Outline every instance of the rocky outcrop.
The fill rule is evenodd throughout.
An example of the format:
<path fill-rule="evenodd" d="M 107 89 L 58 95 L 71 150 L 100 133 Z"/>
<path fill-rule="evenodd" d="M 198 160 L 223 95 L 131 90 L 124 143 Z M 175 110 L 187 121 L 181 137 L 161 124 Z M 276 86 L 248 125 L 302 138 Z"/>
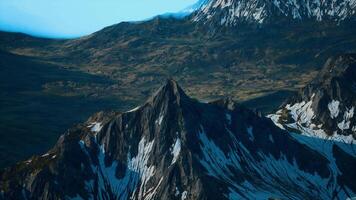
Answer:
<path fill-rule="evenodd" d="M 287 21 L 291 22 L 302 21 L 330 21 L 338 23 L 347 20 L 355 20 L 356 5 L 356 1 L 350 0 L 325 1 L 319 0 L 304 0 L 300 1 L 282 0 L 276 0 L 272 1 L 266 0 L 211 0 L 205 2 L 194 14 L 193 20 L 205 23 L 227 26 L 235 26 L 244 23 L 255 23 L 259 24 L 268 23 L 279 21 Z"/>
<path fill-rule="evenodd" d="M 356 54 L 348 54 L 330 58 L 326 63 L 319 75 L 296 95 L 283 104 L 276 114 L 270 116 L 281 128 L 299 132 L 303 134 L 350 143 L 354 143 L 356 138 L 356 116 L 354 115 L 356 104 Z"/>
<path fill-rule="evenodd" d="M 302 138 L 298 135 L 289 134 L 275 126 L 270 120 L 236 104 L 229 99 L 206 103 L 202 103 L 187 96 L 174 80 L 168 80 L 164 86 L 143 105 L 123 113 L 109 112 L 98 113 L 82 124 L 77 125 L 60 137 L 56 145 L 47 153 L 41 156 L 35 156 L 0 173 L 0 199 L 180 199 L 184 200 L 197 199 L 266 199 L 270 198 L 307 199 L 320 199 L 347 198 L 356 194 L 355 184 L 348 177 L 355 175 L 344 162 L 355 163 L 355 155 L 343 150 L 342 145 L 326 144 L 330 151 L 328 155 L 324 155 L 325 151 L 321 151 L 312 145 L 323 140 L 315 138 Z"/>

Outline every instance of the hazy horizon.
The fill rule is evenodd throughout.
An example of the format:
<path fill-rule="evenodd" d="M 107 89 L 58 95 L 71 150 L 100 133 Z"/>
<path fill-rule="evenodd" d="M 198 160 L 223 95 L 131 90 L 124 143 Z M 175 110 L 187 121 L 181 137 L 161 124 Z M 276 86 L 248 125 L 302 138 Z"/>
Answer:
<path fill-rule="evenodd" d="M 14 0 L 10 1 L 0 1 L 0 31 L 19 32 L 39 37 L 56 38 L 73 38 L 87 35 L 111 25 L 125 21 L 139 21 L 146 20 L 161 14 L 178 12 L 194 4 L 198 0 L 188 0 L 180 1 L 176 0 L 166 3 L 160 0 L 155 0 L 148 3 L 144 4 L 136 0 L 132 0 L 126 2 L 118 0 L 106 0 L 105 2 L 97 0 L 77 0 L 74 2 L 67 0 L 52 2 L 44 0 L 31 0 L 27 1 L 21 0 Z"/>

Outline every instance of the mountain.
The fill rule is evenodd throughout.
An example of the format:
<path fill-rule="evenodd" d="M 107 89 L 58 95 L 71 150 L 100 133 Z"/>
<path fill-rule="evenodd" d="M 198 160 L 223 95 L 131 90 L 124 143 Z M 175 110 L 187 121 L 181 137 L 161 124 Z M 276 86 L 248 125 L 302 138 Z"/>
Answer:
<path fill-rule="evenodd" d="M 338 23 L 347 20 L 355 20 L 356 5 L 356 1 L 352 0 L 301 0 L 299 1 L 291 0 L 215 0 L 210 0 L 201 6 L 195 13 L 192 20 L 207 23 L 213 23 L 217 25 L 231 26 L 235 26 L 242 23 L 257 23 L 261 24 L 266 23 L 276 23 L 286 21 L 292 22 L 293 21 L 306 21 L 310 20 L 319 21 L 332 21 Z"/>
<path fill-rule="evenodd" d="M 318 76 L 301 90 L 298 94 L 286 101 L 276 113 L 269 116 L 282 128 L 297 131 L 307 135 L 336 140 L 350 143 L 354 143 L 356 139 L 356 118 L 354 115 L 356 103 L 356 54 L 348 54 L 333 57 L 328 60 Z"/>
<path fill-rule="evenodd" d="M 123 111 L 135 105 L 141 104 L 168 77 L 172 77 L 187 89 L 186 93 L 192 97 L 208 101 L 227 96 L 252 108 L 262 108 L 264 113 L 270 113 L 282 103 L 286 97 L 303 87 L 317 76 L 325 61 L 330 57 L 335 55 L 356 52 L 356 37 L 355 20 L 347 18 L 340 22 L 325 20 L 320 21 L 304 19 L 290 22 L 287 16 L 273 20 L 274 23 L 247 23 L 237 26 L 223 26 L 219 23 L 206 23 L 193 20 L 194 12 L 189 16 L 179 19 L 167 16 L 159 16 L 147 21 L 137 22 L 124 22 L 110 26 L 84 37 L 67 40 L 44 39 L 17 33 L 0 32 L 0 56 L 7 59 L 0 59 L 0 66 L 4 89 L 4 95 L 1 95 L 1 105 L 7 109 L 0 109 L 0 115 L 6 120 L 0 120 L 1 134 L 0 155 L 7 155 L 13 159 L 0 159 L 0 169 L 33 154 L 38 154 L 52 145 L 62 131 L 69 126 L 89 117 L 89 113 L 109 108 Z M 27 147 L 16 148 L 17 138 L 22 138 Z M 47 69 L 60 69 L 60 73 L 50 73 Z M 13 90 L 14 86 L 25 87 L 27 90 Z M 201 0 L 195 9 L 208 2 Z M 62 116 L 77 112 L 69 116 L 64 121 Z M 34 103 L 28 103 L 30 99 L 35 99 Z M 34 76 L 32 70 L 41 77 Z M 77 78 L 78 75 L 89 78 Z M 65 121 L 67 125 L 57 123 Z M 90 102 L 84 105 L 81 101 Z M 82 107 L 89 108 L 84 112 Z M 93 78 L 101 81 L 92 81 Z M 75 98 L 77 103 L 72 103 Z"/>
<path fill-rule="evenodd" d="M 220 20 L 225 18 L 219 14 L 214 17 L 219 23 L 206 23 L 194 20 L 210 5 L 222 5 L 224 1 L 216 0 L 206 1 L 202 0 L 193 8 L 198 10 L 183 18 L 177 18 L 166 16 L 159 16 L 146 21 L 130 23 L 124 22 L 110 26 L 84 37 L 68 40 L 41 40 L 18 34 L 0 33 L 0 49 L 13 53 L 32 57 L 73 70 L 78 70 L 88 73 L 104 76 L 116 82 L 115 91 L 111 92 L 117 96 L 124 96 L 128 99 L 144 99 L 168 77 L 173 77 L 184 86 L 193 85 L 187 93 L 198 98 L 211 100 L 228 95 L 239 101 L 247 100 L 285 90 L 298 90 L 313 78 L 327 58 L 337 54 L 352 53 L 356 47 L 356 36 L 355 22 L 353 18 L 354 8 L 354 2 L 328 1 L 322 1 L 321 6 L 329 8 L 321 13 L 329 13 L 331 8 L 336 13 L 341 12 L 345 14 L 342 23 L 331 20 L 316 20 L 302 19 L 290 24 L 288 18 L 282 16 L 277 19 L 273 16 L 279 13 L 273 9 L 269 15 L 274 23 L 266 23 L 262 26 L 249 23 L 236 27 L 226 27 L 220 25 Z M 235 5 L 245 5 L 243 0 L 226 1 L 226 6 L 214 7 L 216 13 L 224 13 Z M 77 90 L 70 84 L 62 84 L 62 88 L 57 88 L 59 84 L 48 84 L 49 91 L 63 95 L 60 91 Z M 313 3 L 298 1 L 297 5 L 301 8 Z M 246 12 L 250 11 L 253 6 L 249 9 L 246 2 Z M 267 2 L 263 4 L 271 4 L 278 1 Z M 290 5 L 286 2 L 280 5 Z M 258 1 L 245 1 L 253 3 Z M 87 86 L 92 88 L 96 86 Z"/>
<path fill-rule="evenodd" d="M 56 145 L 44 155 L 33 157 L 1 172 L 0 177 L 0 198 L 5 199 L 159 199 L 317 199 L 344 199 L 356 195 L 356 186 L 353 180 L 355 172 L 352 168 L 356 163 L 356 155 L 343 150 L 343 144 L 329 143 L 317 138 L 305 137 L 301 140 L 300 135 L 290 134 L 277 127 L 267 118 L 260 116 L 228 99 L 224 99 L 204 104 L 187 96 L 174 80 L 168 80 L 146 103 L 127 112 L 101 112 L 94 115 L 86 122 L 70 129 L 60 137 Z M 313 143 L 323 142 L 331 151 L 329 155 L 303 143 L 306 141 Z"/>
<path fill-rule="evenodd" d="M 166 77 L 173 77 L 181 82 L 183 86 L 194 85 L 187 93 L 199 98 L 212 100 L 228 95 L 239 101 L 246 100 L 266 95 L 283 90 L 298 90 L 313 78 L 327 58 L 336 54 L 351 53 L 356 47 L 355 37 L 356 29 L 351 28 L 355 23 L 337 25 L 309 22 L 284 26 L 268 26 L 259 28 L 249 27 L 238 29 L 233 28 L 220 31 L 200 23 L 195 23 L 187 19 L 159 18 L 139 23 L 122 23 L 111 26 L 85 37 L 71 40 L 44 42 L 40 45 L 35 42 L 11 42 L 2 38 L 4 51 L 36 58 L 45 62 L 58 65 L 70 70 L 79 70 L 86 73 L 104 76 L 116 82 L 115 89 L 110 93 L 116 96 L 123 96 L 129 99 L 145 99 Z M 62 95 L 59 91 L 76 90 L 70 86 L 76 84 L 63 84 L 62 88 L 57 89 L 53 84 L 48 84 L 48 91 Z M 87 86 L 95 90 L 95 86 Z"/>
<path fill-rule="evenodd" d="M 45 86 L 47 84 L 73 82 L 82 85 L 90 84 L 100 86 L 110 85 L 112 82 L 104 77 L 95 76 L 83 72 L 66 70 L 61 67 L 42 62 L 32 58 L 0 51 L 0 139 L 0 168 L 7 167 L 34 154 L 40 154 L 46 151 L 56 143 L 58 136 L 74 124 L 84 121 L 92 114 L 101 110 L 114 109 L 127 109 L 132 106 L 123 103 L 117 98 L 108 99 L 94 98 L 89 95 L 95 92 L 91 87 L 88 91 L 85 87 L 79 87 L 82 92 L 87 92 L 87 96 L 70 95 L 75 91 L 65 91 L 66 96 L 53 95 L 46 91 Z M 105 89 L 100 88 L 101 93 L 105 93 Z"/>

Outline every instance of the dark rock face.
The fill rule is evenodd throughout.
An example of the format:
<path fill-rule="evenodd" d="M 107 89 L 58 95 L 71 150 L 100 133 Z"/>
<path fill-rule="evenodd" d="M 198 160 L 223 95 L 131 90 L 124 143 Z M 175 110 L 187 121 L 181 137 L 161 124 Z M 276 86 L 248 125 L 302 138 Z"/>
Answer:
<path fill-rule="evenodd" d="M 312 135 L 324 138 L 327 137 L 340 141 L 350 143 L 354 142 L 356 135 L 356 118 L 354 115 L 356 103 L 356 54 L 336 56 L 328 60 L 319 75 L 295 96 L 284 103 L 276 115 L 271 115 L 275 121 L 285 128 L 297 129 L 307 135 Z"/>
<path fill-rule="evenodd" d="M 244 23 L 256 23 L 261 24 L 266 23 L 270 23 L 274 21 L 286 21 L 290 22 L 297 21 L 306 21 L 310 20 L 315 21 L 331 21 L 339 23 L 345 20 L 351 20 L 355 18 L 356 2 L 348 0 L 341 0 L 333 1 L 329 0 L 325 1 L 319 0 L 304 0 L 300 1 L 282 0 L 276 0 L 272 1 L 268 0 L 211 0 L 205 2 L 195 13 L 193 19 L 195 21 L 200 21 L 211 24 L 227 26 L 235 26 Z"/>
<path fill-rule="evenodd" d="M 355 182 L 348 175 L 353 175 L 353 171 L 347 163 L 356 163 L 355 155 L 345 150 L 342 145 L 337 146 L 319 139 L 290 134 L 278 128 L 267 118 L 261 117 L 227 99 L 208 103 L 202 103 L 188 97 L 174 81 L 170 80 L 143 105 L 125 113 L 99 113 L 90 118 L 87 122 L 76 126 L 60 137 L 56 145 L 45 155 L 33 157 L 0 173 L 0 199 L 187 199 L 266 199 L 270 198 L 285 199 L 344 199 L 356 194 Z M 330 149 L 329 154 L 317 148 L 318 142 L 322 142 Z"/>

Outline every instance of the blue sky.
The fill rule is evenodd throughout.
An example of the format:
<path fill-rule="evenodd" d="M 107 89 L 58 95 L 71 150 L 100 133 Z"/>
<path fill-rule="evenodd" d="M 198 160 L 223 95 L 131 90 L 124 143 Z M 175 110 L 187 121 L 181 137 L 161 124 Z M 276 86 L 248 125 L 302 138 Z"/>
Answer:
<path fill-rule="evenodd" d="M 89 34 L 109 25 L 124 21 L 135 21 L 144 20 L 159 14 L 163 14 L 169 12 L 177 12 L 182 10 L 195 3 L 198 0 L 0 0 L 0 30 L 28 33 L 32 35 L 57 38 L 68 38 L 81 36 Z"/>

